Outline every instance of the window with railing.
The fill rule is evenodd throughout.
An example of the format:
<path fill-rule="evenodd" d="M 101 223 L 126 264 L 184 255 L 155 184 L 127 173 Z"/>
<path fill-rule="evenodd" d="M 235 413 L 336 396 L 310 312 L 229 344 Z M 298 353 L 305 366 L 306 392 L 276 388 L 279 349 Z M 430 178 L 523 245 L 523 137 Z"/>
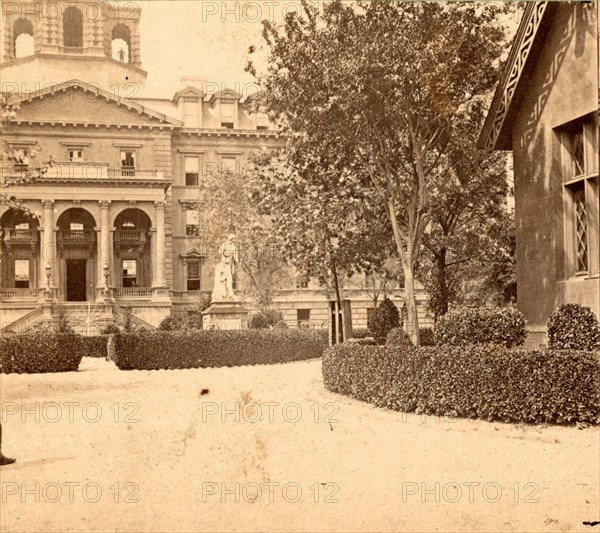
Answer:
<path fill-rule="evenodd" d="M 68 153 L 69 162 L 82 162 L 83 160 L 83 149 L 70 149 L 69 148 Z"/>
<path fill-rule="evenodd" d="M 14 172 L 26 172 L 29 170 L 30 162 L 30 154 L 28 148 L 15 148 L 11 154 L 14 164 Z"/>
<path fill-rule="evenodd" d="M 122 271 L 123 271 L 122 282 L 122 286 L 125 288 L 137 287 L 137 260 L 123 260 Z"/>
<path fill-rule="evenodd" d="M 135 151 L 125 150 L 121 152 L 121 176 L 135 176 L 136 164 L 136 155 Z"/>

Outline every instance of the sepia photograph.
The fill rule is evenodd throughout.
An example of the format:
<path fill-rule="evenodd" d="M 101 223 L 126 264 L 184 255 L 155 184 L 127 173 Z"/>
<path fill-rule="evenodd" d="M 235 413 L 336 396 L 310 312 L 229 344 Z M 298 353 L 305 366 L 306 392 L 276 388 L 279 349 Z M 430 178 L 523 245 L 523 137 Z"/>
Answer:
<path fill-rule="evenodd" d="M 600 532 L 600 1 L 329 0 L 0 0 L 0 533 L 393 533 Z"/>

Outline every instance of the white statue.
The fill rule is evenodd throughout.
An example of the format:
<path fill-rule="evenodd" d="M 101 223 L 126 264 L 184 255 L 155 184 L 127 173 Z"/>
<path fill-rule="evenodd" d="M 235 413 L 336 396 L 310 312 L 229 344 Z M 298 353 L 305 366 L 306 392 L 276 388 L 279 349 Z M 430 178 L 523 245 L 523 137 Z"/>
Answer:
<path fill-rule="evenodd" d="M 235 268 L 239 260 L 237 248 L 235 242 L 235 235 L 230 234 L 225 242 L 220 247 L 219 254 L 220 260 L 215 269 L 214 286 L 212 294 L 212 302 L 227 301 L 237 301 L 233 291 L 233 280 L 235 273 Z"/>

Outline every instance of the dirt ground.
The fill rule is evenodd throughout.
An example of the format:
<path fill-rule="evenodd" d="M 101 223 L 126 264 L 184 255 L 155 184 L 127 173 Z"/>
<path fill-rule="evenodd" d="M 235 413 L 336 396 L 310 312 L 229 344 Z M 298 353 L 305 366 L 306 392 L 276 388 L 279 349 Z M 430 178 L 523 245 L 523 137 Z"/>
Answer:
<path fill-rule="evenodd" d="M 0 376 L 4 454 L 18 457 L 15 465 L 0 468 L 0 532 L 78 532 L 82 531 L 143 532 L 242 531 L 517 531 L 595 531 L 583 522 L 600 520 L 600 445 L 598 428 L 532 427 L 462 420 L 451 420 L 385 411 L 323 390 L 320 360 L 282 365 L 200 370 L 122 372 L 106 361 L 84 358 L 79 373 Z"/>

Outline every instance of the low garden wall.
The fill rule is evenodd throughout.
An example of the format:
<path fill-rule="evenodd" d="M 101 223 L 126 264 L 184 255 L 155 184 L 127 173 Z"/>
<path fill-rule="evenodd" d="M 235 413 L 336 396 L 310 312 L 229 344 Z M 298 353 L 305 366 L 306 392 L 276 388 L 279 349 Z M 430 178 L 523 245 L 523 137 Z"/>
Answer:
<path fill-rule="evenodd" d="M 325 388 L 333 392 L 343 394 L 385 408 L 401 411 L 444 416 L 527 423 L 600 423 L 600 351 L 555 350 L 529 351 L 486 344 L 455 346 L 416 347 L 408 346 L 364 346 L 348 343 L 328 348 L 323 355 L 322 365 Z"/>

